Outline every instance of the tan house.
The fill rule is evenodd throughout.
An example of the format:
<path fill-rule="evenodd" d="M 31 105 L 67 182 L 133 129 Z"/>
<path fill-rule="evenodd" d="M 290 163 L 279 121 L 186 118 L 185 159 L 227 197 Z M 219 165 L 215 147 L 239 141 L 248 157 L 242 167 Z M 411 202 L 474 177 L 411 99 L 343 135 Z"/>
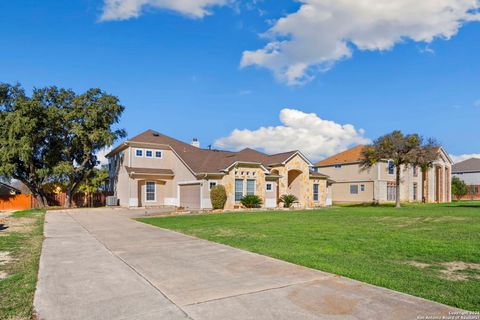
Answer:
<path fill-rule="evenodd" d="M 314 170 L 330 177 L 334 182 L 332 186 L 332 197 L 333 203 L 392 202 L 396 201 L 395 167 L 391 161 L 386 160 L 379 163 L 368 170 L 362 170 L 360 164 L 364 147 L 360 145 L 314 164 Z M 438 148 L 439 156 L 432 168 L 428 170 L 425 179 L 425 189 L 422 193 L 422 173 L 419 167 L 401 166 L 401 201 L 406 202 L 422 201 L 423 195 L 426 202 L 451 202 L 451 175 L 453 162 L 443 148 Z"/>
<path fill-rule="evenodd" d="M 195 209 L 211 209 L 210 190 L 214 185 L 224 185 L 227 191 L 226 210 L 240 207 L 240 199 L 245 195 L 254 194 L 262 198 L 264 208 L 275 208 L 279 205 L 278 198 L 284 194 L 294 194 L 299 200 L 297 207 L 305 208 L 326 206 L 329 202 L 328 195 L 328 176 L 311 170 L 312 164 L 300 151 L 294 151 L 270 155 L 249 148 L 236 152 L 202 149 L 195 138 L 190 145 L 152 130 L 148 130 L 119 145 L 108 154 L 111 186 L 120 206 L 130 207 L 171 206 Z"/>

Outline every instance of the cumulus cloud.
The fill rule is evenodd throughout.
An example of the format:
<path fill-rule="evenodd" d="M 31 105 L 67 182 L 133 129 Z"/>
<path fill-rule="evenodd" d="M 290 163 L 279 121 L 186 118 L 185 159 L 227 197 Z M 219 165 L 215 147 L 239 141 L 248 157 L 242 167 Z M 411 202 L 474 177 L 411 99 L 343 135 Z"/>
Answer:
<path fill-rule="evenodd" d="M 450 156 L 452 159 L 454 163 L 458 163 L 466 160 L 472 158 L 479 158 L 480 160 L 480 153 L 476 154 L 472 154 L 454 155 L 450 154 Z"/>
<path fill-rule="evenodd" d="M 465 22 L 480 20 L 480 0 L 363 0 L 359 1 L 345 0 L 299 0 L 301 6 L 297 11 L 278 20 L 263 36 L 269 41 L 264 48 L 253 51 L 244 51 L 240 66 L 258 66 L 270 69 L 279 80 L 290 85 L 302 84 L 314 78 L 316 72 L 329 70 L 337 61 L 351 57 L 355 49 L 364 51 L 385 50 L 392 49 L 395 45 L 407 39 L 428 44 L 437 38 L 448 39 L 455 35 Z"/>
<path fill-rule="evenodd" d="M 366 144 L 372 142 L 364 137 L 364 129 L 357 130 L 352 124 L 339 124 L 333 121 L 321 119 L 316 113 L 306 113 L 298 110 L 285 108 L 280 113 L 280 120 L 282 124 L 278 126 L 262 127 L 255 130 L 242 129 L 235 129 L 229 136 L 221 138 L 215 141 L 215 146 L 220 148 L 238 150 L 248 147 L 257 149 L 261 149 L 268 153 L 277 153 L 294 150 L 299 150 L 312 160 L 318 160 L 332 155 L 345 150 L 349 147 L 356 144 Z"/>
<path fill-rule="evenodd" d="M 143 10 L 149 7 L 159 9 L 169 10 L 195 18 L 201 18 L 207 15 L 211 14 L 210 7 L 224 5 L 230 0 L 104 0 L 104 6 L 103 13 L 101 17 L 101 21 L 116 20 L 126 20 L 140 16 Z"/>
<path fill-rule="evenodd" d="M 106 157 L 106 156 L 112 149 L 112 147 L 108 147 L 101 150 L 96 154 L 98 163 L 97 167 L 100 167 L 108 164 L 108 160 Z"/>

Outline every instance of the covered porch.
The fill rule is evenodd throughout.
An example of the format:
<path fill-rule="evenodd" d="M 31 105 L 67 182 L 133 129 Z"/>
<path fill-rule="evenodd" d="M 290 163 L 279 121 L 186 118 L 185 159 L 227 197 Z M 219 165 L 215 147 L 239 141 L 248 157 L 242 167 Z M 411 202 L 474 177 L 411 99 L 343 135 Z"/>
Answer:
<path fill-rule="evenodd" d="M 171 206 L 176 205 L 169 195 L 169 186 L 172 182 L 174 175 L 173 171 L 169 169 L 132 168 L 126 167 L 129 177 L 129 207 L 158 207 Z"/>

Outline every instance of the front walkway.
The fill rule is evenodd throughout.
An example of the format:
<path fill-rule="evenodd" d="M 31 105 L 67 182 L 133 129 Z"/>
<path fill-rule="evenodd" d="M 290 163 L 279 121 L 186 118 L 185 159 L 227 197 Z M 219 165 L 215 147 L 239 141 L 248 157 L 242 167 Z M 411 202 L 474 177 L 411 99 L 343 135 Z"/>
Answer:
<path fill-rule="evenodd" d="M 440 304 L 277 260 L 218 244 L 194 238 L 134 221 L 125 212 L 112 210 L 74 210 L 66 212 L 47 212 L 45 234 L 35 305 L 40 319 L 52 320 L 83 319 L 268 319 L 415 319 L 419 316 L 447 314 L 455 309 Z"/>

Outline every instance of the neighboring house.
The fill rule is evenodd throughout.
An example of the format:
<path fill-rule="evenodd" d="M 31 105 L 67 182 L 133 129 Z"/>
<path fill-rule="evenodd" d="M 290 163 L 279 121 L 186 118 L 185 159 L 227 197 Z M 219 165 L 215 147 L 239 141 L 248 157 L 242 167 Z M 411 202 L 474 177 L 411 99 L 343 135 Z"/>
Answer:
<path fill-rule="evenodd" d="M 265 208 L 274 208 L 278 206 L 278 198 L 284 194 L 295 194 L 299 200 L 298 207 L 320 207 L 328 204 L 328 177 L 324 175 L 310 170 L 312 165 L 308 159 L 299 151 L 268 155 L 249 148 L 236 152 L 201 149 L 196 138 L 191 145 L 151 130 L 149 130 L 119 145 L 108 154 L 111 185 L 111 190 L 118 199 L 121 206 L 132 207 L 161 206 L 174 206 L 195 209 L 211 209 L 210 190 L 215 185 L 224 185 L 227 192 L 226 210 L 240 207 L 240 200 L 244 195 L 254 194 L 262 198 Z"/>
<path fill-rule="evenodd" d="M 396 200 L 395 166 L 388 160 L 382 161 L 367 170 L 363 170 L 360 165 L 364 146 L 360 145 L 314 164 L 314 170 L 330 177 L 334 182 L 332 187 L 333 203 L 392 202 Z M 408 202 L 422 201 L 424 195 L 427 202 L 451 202 L 451 167 L 453 162 L 443 148 L 439 148 L 439 158 L 428 171 L 425 178 L 425 189 L 422 193 L 422 174 L 421 169 L 401 166 L 401 201 Z"/>
<path fill-rule="evenodd" d="M 472 158 L 453 165 L 452 171 L 453 175 L 464 181 L 468 188 L 468 194 L 461 199 L 480 200 L 480 159 L 476 158 Z"/>
<path fill-rule="evenodd" d="M 4 183 L 0 182 L 0 196 L 21 194 L 21 191 L 11 186 Z"/>

